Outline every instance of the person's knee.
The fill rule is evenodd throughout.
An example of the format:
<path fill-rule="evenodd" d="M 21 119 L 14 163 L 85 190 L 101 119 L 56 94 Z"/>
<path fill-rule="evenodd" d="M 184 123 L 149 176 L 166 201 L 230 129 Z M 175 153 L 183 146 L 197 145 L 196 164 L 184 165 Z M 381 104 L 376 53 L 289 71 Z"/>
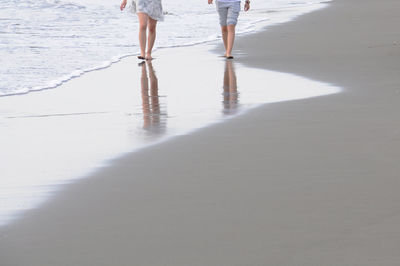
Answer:
<path fill-rule="evenodd" d="M 154 34 L 156 31 L 156 25 L 155 24 L 153 25 L 154 24 L 149 24 L 148 30 L 150 31 L 148 32 Z"/>
<path fill-rule="evenodd" d="M 223 33 L 227 33 L 228 31 L 228 26 L 221 26 L 221 30 Z"/>
<path fill-rule="evenodd" d="M 231 24 L 227 26 L 227 31 L 230 32 L 235 32 L 235 26 L 237 25 L 233 24 Z"/>
<path fill-rule="evenodd" d="M 143 23 L 139 25 L 139 30 L 142 31 L 146 31 L 147 27 L 147 23 Z"/>
<path fill-rule="evenodd" d="M 235 27 L 237 23 L 238 19 L 238 14 L 230 14 L 227 18 L 227 24 L 228 28 Z"/>

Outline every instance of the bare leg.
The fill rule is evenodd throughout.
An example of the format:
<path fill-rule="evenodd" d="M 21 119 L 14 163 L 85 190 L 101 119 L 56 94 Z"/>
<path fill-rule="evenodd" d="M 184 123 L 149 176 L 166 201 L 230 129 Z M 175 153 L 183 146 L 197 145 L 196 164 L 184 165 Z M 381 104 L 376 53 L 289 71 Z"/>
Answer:
<path fill-rule="evenodd" d="M 148 46 L 147 48 L 146 59 L 151 61 L 152 57 L 151 55 L 154 44 L 156 37 L 156 30 L 157 20 L 155 20 L 151 18 L 149 18 L 148 23 L 148 28 L 149 32 L 148 37 Z"/>
<path fill-rule="evenodd" d="M 221 26 L 221 29 L 222 37 L 225 49 L 227 52 L 227 43 L 228 31 L 228 27 L 226 26 Z M 227 54 L 228 53 L 225 53 L 225 57 Z"/>
<path fill-rule="evenodd" d="M 235 25 L 228 25 L 227 28 L 228 32 L 227 37 L 226 54 L 227 57 L 232 56 L 232 51 L 234 43 L 235 37 Z"/>
<path fill-rule="evenodd" d="M 141 55 L 143 57 L 145 57 L 146 43 L 146 33 L 148 22 L 149 19 L 147 14 L 143 13 L 137 13 L 139 21 L 139 40 Z"/>

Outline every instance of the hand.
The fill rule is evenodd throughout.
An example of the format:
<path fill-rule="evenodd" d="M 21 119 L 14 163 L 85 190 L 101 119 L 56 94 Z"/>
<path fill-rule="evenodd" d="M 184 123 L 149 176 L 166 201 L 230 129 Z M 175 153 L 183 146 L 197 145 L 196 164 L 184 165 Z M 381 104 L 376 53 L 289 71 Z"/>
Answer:
<path fill-rule="evenodd" d="M 213 0 L 208 0 L 208 4 L 213 4 Z"/>
<path fill-rule="evenodd" d="M 248 11 L 250 8 L 250 3 L 246 2 L 244 6 L 244 11 Z"/>
<path fill-rule="evenodd" d="M 122 11 L 126 6 L 127 2 L 127 0 L 123 0 L 123 1 L 120 6 L 120 10 Z"/>

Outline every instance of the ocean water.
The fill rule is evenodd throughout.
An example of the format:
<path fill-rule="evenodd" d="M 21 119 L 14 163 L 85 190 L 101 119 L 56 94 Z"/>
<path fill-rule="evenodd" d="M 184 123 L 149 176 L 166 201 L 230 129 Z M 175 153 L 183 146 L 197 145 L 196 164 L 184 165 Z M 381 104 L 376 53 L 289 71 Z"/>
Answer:
<path fill-rule="evenodd" d="M 63 82 L 80 75 L 84 72 L 108 66 L 126 56 L 137 54 L 139 49 L 137 40 L 138 22 L 135 14 L 131 13 L 129 5 L 123 13 L 119 9 L 120 1 L 114 0 L 11 0 L 0 2 L 0 96 L 16 94 L 47 88 L 55 87 Z M 158 25 L 158 35 L 155 48 L 169 47 L 190 45 L 215 40 L 219 37 L 218 17 L 215 11 L 215 5 L 209 6 L 206 0 L 162 0 L 166 19 Z M 253 2 L 251 11 L 241 13 L 237 30 L 238 34 L 243 34 L 253 32 L 265 26 L 286 21 L 305 13 L 321 7 L 322 0 L 258 0 Z"/>

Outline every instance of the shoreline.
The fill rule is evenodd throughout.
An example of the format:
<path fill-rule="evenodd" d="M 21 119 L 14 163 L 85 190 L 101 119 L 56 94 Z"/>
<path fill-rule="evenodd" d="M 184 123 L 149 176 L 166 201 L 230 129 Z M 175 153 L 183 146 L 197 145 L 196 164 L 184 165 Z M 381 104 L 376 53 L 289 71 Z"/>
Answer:
<path fill-rule="evenodd" d="M 57 88 L 74 79 L 79 78 L 88 73 L 95 71 L 100 71 L 118 63 L 125 58 L 136 57 L 139 53 L 127 53 L 125 54 L 112 56 L 109 60 L 104 61 L 92 66 L 76 69 L 58 78 L 45 82 L 42 86 L 24 87 L 19 88 L 15 91 L 0 94 L 0 97 L 5 97 L 23 95 L 34 92 L 38 92 Z M 286 23 L 306 14 L 325 7 L 330 0 L 327 2 L 310 3 L 292 7 L 280 8 L 275 7 L 271 12 L 279 14 L 283 11 L 285 15 L 276 15 L 265 19 L 261 21 L 257 20 L 248 27 L 252 29 L 249 31 L 242 29 L 242 31 L 238 33 L 238 36 L 244 36 L 260 32 L 265 27 L 269 27 L 277 24 Z M 219 33 L 219 28 L 216 28 L 217 32 L 214 37 L 209 36 L 202 41 L 196 41 L 192 43 L 185 43 L 169 46 L 161 46 L 156 48 L 155 51 L 180 47 L 189 47 L 199 45 L 208 45 L 213 44 L 218 45 L 220 40 Z M 289 9 L 285 12 L 280 9 Z M 294 10 L 290 9 L 294 8 Z"/>
<path fill-rule="evenodd" d="M 398 191 L 400 170 L 396 160 L 399 156 L 398 105 L 398 63 L 395 58 L 400 49 L 393 44 L 399 3 L 391 1 L 384 5 L 370 1 L 345 1 L 335 0 L 328 8 L 303 16 L 290 23 L 272 27 L 266 31 L 237 42 L 236 51 L 246 51 L 246 56 L 237 58 L 248 66 L 288 71 L 318 80 L 341 85 L 347 92 L 320 98 L 266 105 L 218 125 L 177 138 L 123 158 L 91 178 L 80 181 L 29 217 L 29 222 L 24 220 L 0 230 L 0 257 L 10 265 L 61 265 L 67 263 L 83 265 L 112 265 L 117 260 L 119 265 L 204 265 L 375 265 L 398 265 L 400 260 L 397 250 L 400 245 Z M 373 25 L 377 28 L 384 25 L 385 31 L 366 31 Z M 331 24 L 332 19 L 341 16 L 344 20 Z M 327 26 L 333 36 L 325 34 Z M 353 24 L 348 25 L 349 18 L 353 18 Z"/>

